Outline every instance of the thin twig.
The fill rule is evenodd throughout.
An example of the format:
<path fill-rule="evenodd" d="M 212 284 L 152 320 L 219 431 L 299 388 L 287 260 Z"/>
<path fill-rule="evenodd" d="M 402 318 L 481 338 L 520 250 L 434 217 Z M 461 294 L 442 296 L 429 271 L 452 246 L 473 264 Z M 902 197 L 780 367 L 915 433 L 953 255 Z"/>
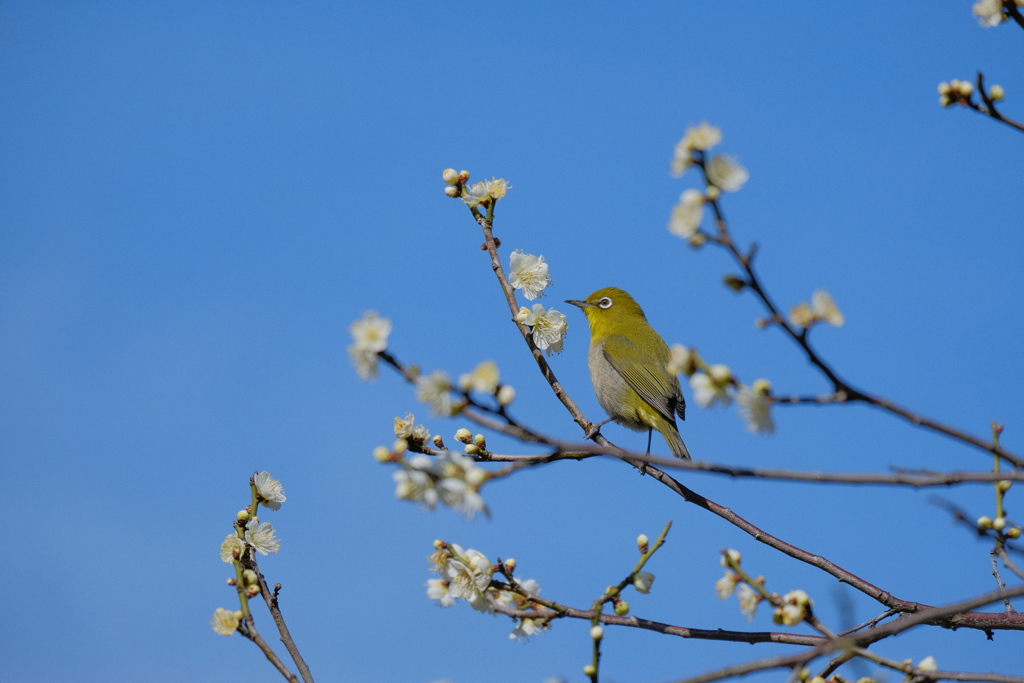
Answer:
<path fill-rule="evenodd" d="M 925 427 L 999 456 L 1017 466 L 1024 466 L 1024 459 L 996 445 L 965 432 L 914 412 L 887 399 L 856 388 L 838 376 L 836 370 L 822 358 L 809 341 L 809 329 L 796 327 L 788 322 L 770 296 L 757 274 L 753 265 L 755 250 L 747 254 L 741 252 L 732 238 L 718 199 L 708 201 L 712 208 L 718 233 L 710 237 L 710 241 L 726 249 L 745 272 L 747 288 L 755 293 L 769 313 L 771 323 L 780 328 L 801 348 L 809 361 L 821 371 L 833 386 L 833 399 L 828 401 L 815 401 L 821 403 L 838 403 L 863 402 L 885 410 L 919 426 Z M 707 180 L 704 164 L 702 160 L 696 164 L 702 169 Z M 805 403 L 810 401 L 797 401 L 797 403 Z"/>
<path fill-rule="evenodd" d="M 299 678 L 289 670 L 261 636 L 255 626 L 254 621 L 250 613 L 244 620 L 244 627 L 240 626 L 238 632 L 258 646 L 265 656 L 290 683 L 299 683 Z"/>
<path fill-rule="evenodd" d="M 265 579 L 258 567 L 255 557 L 250 553 L 249 560 L 250 568 L 257 574 L 261 594 L 273 618 L 280 635 L 280 639 L 286 648 L 295 663 L 304 683 L 313 683 L 314 681 L 308 666 L 301 655 L 287 627 L 282 613 L 279 607 L 278 595 L 282 584 L 276 584 L 272 593 Z"/>

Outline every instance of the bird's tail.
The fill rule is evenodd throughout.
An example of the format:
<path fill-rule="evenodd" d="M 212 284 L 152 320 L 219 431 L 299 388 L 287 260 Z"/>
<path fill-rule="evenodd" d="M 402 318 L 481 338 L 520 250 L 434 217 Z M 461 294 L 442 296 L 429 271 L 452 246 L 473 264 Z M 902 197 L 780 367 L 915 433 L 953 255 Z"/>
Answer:
<path fill-rule="evenodd" d="M 691 456 L 675 425 L 667 422 L 658 430 L 663 436 L 673 455 L 678 458 L 685 460 L 690 460 Z"/>

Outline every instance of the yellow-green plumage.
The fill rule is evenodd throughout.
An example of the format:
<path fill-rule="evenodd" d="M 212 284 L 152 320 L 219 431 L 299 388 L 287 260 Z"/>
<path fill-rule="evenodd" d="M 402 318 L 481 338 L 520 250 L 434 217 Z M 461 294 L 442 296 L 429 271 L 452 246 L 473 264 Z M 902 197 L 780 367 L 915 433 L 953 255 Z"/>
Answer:
<path fill-rule="evenodd" d="M 647 321 L 643 311 L 627 292 L 617 288 L 603 288 L 593 293 L 585 300 L 566 301 L 581 308 L 586 315 L 591 330 L 591 339 L 588 360 L 593 385 L 599 402 L 611 419 L 628 428 L 638 431 L 657 430 L 665 439 L 673 455 L 682 459 L 690 459 L 690 455 L 678 432 L 675 415 L 685 420 L 685 401 L 677 378 L 669 373 L 666 366 L 670 358 L 669 347 Z"/>

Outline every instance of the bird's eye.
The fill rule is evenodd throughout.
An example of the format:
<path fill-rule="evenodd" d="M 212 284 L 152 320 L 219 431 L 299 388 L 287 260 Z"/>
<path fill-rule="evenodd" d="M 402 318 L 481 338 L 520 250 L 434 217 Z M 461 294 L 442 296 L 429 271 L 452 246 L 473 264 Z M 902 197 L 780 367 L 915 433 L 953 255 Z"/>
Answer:
<path fill-rule="evenodd" d="M 606 309 L 612 306 L 612 300 L 607 297 L 603 297 L 598 303 L 599 307 Z"/>

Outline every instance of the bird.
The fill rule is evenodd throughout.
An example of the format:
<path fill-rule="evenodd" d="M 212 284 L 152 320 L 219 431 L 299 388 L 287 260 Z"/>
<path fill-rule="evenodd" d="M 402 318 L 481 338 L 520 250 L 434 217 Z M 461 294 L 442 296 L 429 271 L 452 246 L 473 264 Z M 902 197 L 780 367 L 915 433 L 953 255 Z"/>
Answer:
<path fill-rule="evenodd" d="M 580 307 L 588 320 L 591 334 L 588 363 L 594 389 L 599 403 L 609 416 L 600 426 L 612 420 L 632 430 L 648 432 L 648 454 L 650 449 L 652 431 L 657 430 L 664 438 L 674 456 L 688 461 L 691 456 L 679 433 L 675 416 L 685 420 L 685 402 L 678 379 L 666 367 L 671 355 L 667 344 L 648 322 L 642 309 L 628 293 L 619 288 L 609 287 L 596 290 L 584 300 L 565 300 L 569 304 Z"/>

